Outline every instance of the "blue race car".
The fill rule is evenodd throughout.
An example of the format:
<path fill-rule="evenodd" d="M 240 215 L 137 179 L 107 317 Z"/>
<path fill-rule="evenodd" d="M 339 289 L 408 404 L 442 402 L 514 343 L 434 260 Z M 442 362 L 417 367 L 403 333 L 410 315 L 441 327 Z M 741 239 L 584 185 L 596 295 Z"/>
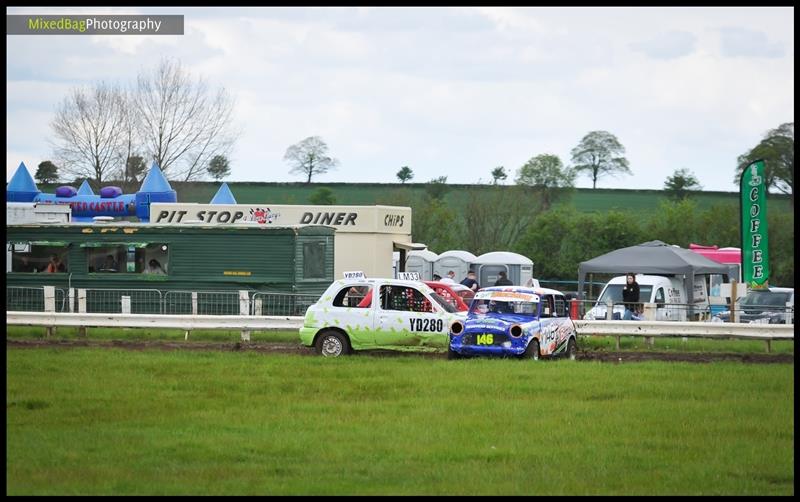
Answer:
<path fill-rule="evenodd" d="M 537 360 L 543 356 L 566 356 L 574 360 L 577 354 L 577 336 L 574 324 L 568 315 L 566 300 L 562 293 L 553 289 L 512 286 L 496 286 L 482 289 L 476 293 L 465 321 L 455 321 L 450 328 L 448 357 L 452 359 L 475 355 L 513 356 Z"/>

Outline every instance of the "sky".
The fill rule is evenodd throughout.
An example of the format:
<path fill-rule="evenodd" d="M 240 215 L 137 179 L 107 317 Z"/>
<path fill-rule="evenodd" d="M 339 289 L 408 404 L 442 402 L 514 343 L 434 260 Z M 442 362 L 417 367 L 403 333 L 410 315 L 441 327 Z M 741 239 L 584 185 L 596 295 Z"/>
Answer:
<path fill-rule="evenodd" d="M 707 191 L 737 191 L 734 178 L 737 157 L 756 145 L 768 131 L 794 119 L 794 7 L 455 7 L 67 8 L 21 8 L 7 8 L 7 14 L 184 14 L 185 35 L 7 35 L 7 182 L 23 161 L 33 175 L 39 162 L 53 159 L 51 123 L 58 105 L 72 88 L 101 82 L 133 83 L 140 72 L 152 70 L 163 57 L 178 59 L 194 76 L 202 76 L 215 87 L 224 87 L 235 99 L 234 120 L 241 133 L 230 156 L 231 174 L 225 181 L 285 182 L 306 180 L 292 173 L 284 157 L 287 148 L 309 136 L 321 136 L 340 165 L 314 178 L 313 182 L 397 182 L 396 173 L 403 165 L 412 168 L 416 183 L 446 175 L 448 183 L 487 183 L 495 166 L 505 166 L 509 185 L 522 165 L 537 154 L 553 154 L 570 166 L 572 150 L 589 131 L 609 131 L 623 144 L 633 175 L 599 178 L 597 188 L 660 189 L 675 170 L 687 168 Z M 576 187 L 592 187 L 590 176 L 578 176 Z"/>

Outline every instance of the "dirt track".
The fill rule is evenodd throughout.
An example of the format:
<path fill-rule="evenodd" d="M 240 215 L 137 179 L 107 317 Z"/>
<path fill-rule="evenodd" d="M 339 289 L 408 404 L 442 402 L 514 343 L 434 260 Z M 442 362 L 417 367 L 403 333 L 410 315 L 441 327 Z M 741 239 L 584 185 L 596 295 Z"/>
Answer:
<path fill-rule="evenodd" d="M 91 347 L 124 349 L 137 351 L 152 350 L 250 351 L 262 353 L 277 353 L 307 355 L 314 355 L 313 350 L 293 343 L 259 343 L 160 341 L 111 341 L 89 340 L 7 340 L 7 348 L 68 348 Z M 646 351 L 642 352 L 623 351 L 619 352 L 593 351 L 579 351 L 577 361 L 595 361 L 617 363 L 647 361 L 668 361 L 705 363 L 719 361 L 736 361 L 746 363 L 794 363 L 794 354 L 740 353 L 691 353 Z M 370 357 L 403 356 L 438 358 L 447 358 L 443 353 L 410 353 L 386 351 L 370 351 L 358 355 Z"/>

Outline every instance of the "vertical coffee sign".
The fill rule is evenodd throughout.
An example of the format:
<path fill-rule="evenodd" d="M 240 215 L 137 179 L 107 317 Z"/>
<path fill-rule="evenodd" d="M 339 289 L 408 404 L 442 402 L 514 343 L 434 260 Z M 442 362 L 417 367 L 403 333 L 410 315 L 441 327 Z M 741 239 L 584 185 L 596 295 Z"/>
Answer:
<path fill-rule="evenodd" d="M 768 287 L 769 272 L 768 247 L 767 216 L 765 178 L 765 169 L 763 160 L 758 160 L 748 165 L 743 171 L 740 179 L 742 255 L 743 279 L 749 288 L 759 289 Z"/>

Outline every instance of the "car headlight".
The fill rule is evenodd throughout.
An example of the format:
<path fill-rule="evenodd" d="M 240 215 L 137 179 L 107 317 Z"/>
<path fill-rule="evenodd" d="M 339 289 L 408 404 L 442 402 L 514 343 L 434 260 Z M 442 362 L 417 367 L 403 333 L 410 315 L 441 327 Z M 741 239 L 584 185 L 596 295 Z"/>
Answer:
<path fill-rule="evenodd" d="M 512 325 L 509 329 L 509 332 L 511 336 L 517 338 L 521 336 L 522 336 L 523 332 L 522 327 L 518 324 L 514 324 L 516 325 Z"/>

